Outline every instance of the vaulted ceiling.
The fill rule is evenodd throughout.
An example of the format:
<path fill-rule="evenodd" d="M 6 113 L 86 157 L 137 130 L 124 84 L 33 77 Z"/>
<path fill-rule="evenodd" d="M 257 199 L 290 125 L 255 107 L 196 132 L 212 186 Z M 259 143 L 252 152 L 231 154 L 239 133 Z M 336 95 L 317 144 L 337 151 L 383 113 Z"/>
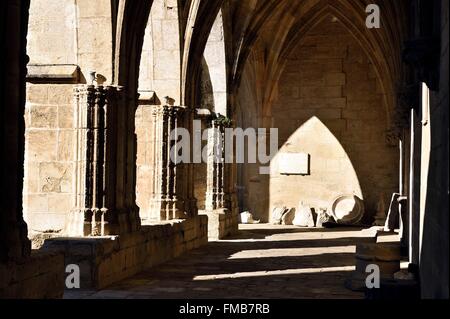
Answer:
<path fill-rule="evenodd" d="M 408 0 L 379 0 L 374 2 L 380 6 L 381 16 L 381 29 L 368 29 L 365 24 L 367 16 L 366 7 L 375 0 L 195 0 L 167 0 L 178 5 L 180 13 L 180 23 L 182 55 L 182 90 L 184 103 L 192 103 L 200 72 L 201 58 L 211 29 L 218 12 L 222 10 L 226 48 L 228 89 L 231 96 L 236 93 L 241 84 L 242 75 L 249 56 L 254 55 L 262 66 L 261 76 L 267 86 L 264 90 L 263 103 L 270 101 L 274 83 L 276 83 L 283 69 L 286 58 L 293 49 L 299 44 L 306 33 L 328 16 L 336 17 L 354 37 L 364 50 L 374 66 L 386 97 L 386 105 L 393 109 L 396 102 L 396 87 L 402 75 L 401 51 L 403 42 L 407 35 L 407 9 Z M 123 77 L 131 79 L 136 77 L 143 35 L 152 1 L 134 0 L 121 0 L 118 4 L 116 59 L 116 77 L 119 83 L 130 82 L 120 78 Z M 121 59 L 135 60 L 136 67 L 131 67 L 130 63 L 120 63 Z"/>
<path fill-rule="evenodd" d="M 294 0 L 225 0 L 222 6 L 226 31 L 228 35 L 227 42 L 228 47 L 229 83 L 230 91 L 234 92 L 240 87 L 242 74 L 250 55 L 254 57 L 263 68 L 262 74 L 258 75 L 264 79 L 265 86 L 261 103 L 269 103 L 272 96 L 273 84 L 277 82 L 285 64 L 286 58 L 294 48 L 300 44 L 306 33 L 328 16 L 332 16 L 338 19 L 353 36 L 364 50 L 374 66 L 386 97 L 386 104 L 392 109 L 396 104 L 396 87 L 402 76 L 402 67 L 401 56 L 402 44 L 407 36 L 407 0 L 379 0 L 374 2 L 380 7 L 381 19 L 381 29 L 367 29 L 366 24 L 366 7 L 374 0 Z"/>

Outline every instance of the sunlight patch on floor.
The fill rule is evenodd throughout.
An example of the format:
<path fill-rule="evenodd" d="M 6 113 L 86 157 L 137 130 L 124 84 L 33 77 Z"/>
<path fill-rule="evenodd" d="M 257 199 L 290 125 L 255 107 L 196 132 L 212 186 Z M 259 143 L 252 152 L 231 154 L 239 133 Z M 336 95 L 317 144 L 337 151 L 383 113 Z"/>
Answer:
<path fill-rule="evenodd" d="M 203 275 L 198 275 L 193 278 L 194 281 L 201 281 L 216 280 L 234 278 L 240 278 L 263 277 L 274 276 L 287 275 L 310 274 L 324 273 L 331 272 L 349 272 L 355 270 L 355 266 L 342 266 L 338 267 L 313 268 L 293 269 L 278 270 L 266 271 L 243 272 L 232 274 Z"/>
<path fill-rule="evenodd" d="M 354 244 L 349 246 L 339 246 L 327 247 L 325 252 L 323 247 L 318 247 L 310 248 L 312 247 L 302 248 L 285 248 L 269 249 L 247 250 L 243 250 L 239 252 L 233 254 L 227 259 L 237 259 L 260 258 L 285 257 L 313 256 L 325 254 L 346 253 L 355 253 L 355 248 Z"/>

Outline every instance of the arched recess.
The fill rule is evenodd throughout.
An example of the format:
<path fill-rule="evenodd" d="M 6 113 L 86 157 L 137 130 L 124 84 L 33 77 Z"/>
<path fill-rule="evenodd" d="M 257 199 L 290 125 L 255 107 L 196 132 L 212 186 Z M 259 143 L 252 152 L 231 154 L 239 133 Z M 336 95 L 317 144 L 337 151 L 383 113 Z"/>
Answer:
<path fill-rule="evenodd" d="M 249 72 L 260 72 L 264 82 L 271 84 L 264 90 L 258 90 L 259 85 L 255 83 L 256 93 L 253 103 L 258 106 L 261 120 L 259 124 L 268 127 L 272 125 L 281 128 L 286 128 L 285 122 L 277 123 L 274 118 L 276 114 L 281 112 L 287 114 L 280 106 L 274 112 L 273 105 L 278 102 L 277 98 L 283 94 L 280 82 L 283 78 L 283 72 L 293 67 L 286 67 L 289 55 L 301 45 L 306 35 L 325 20 L 331 18 L 337 22 L 343 27 L 343 31 L 351 37 L 357 44 L 367 58 L 367 62 L 371 65 L 371 77 L 378 85 L 371 88 L 383 97 L 383 101 L 376 103 L 376 110 L 368 110 L 368 112 L 379 112 L 380 106 L 385 108 L 383 118 L 377 125 L 377 142 L 381 148 L 388 148 L 389 160 L 385 162 L 385 166 L 391 166 L 391 171 L 378 174 L 385 174 L 388 181 L 364 181 L 362 188 L 371 190 L 370 183 L 378 185 L 368 197 L 368 205 L 369 215 L 373 215 L 380 194 L 379 189 L 384 188 L 384 194 L 396 190 L 397 182 L 397 172 L 395 168 L 398 164 L 396 150 L 387 146 L 384 139 L 386 132 L 392 125 L 391 117 L 395 107 L 397 85 L 403 75 L 400 61 L 401 53 L 399 45 L 387 45 L 383 42 L 400 42 L 404 34 L 404 21 L 397 23 L 393 17 L 386 18 L 387 31 L 369 31 L 365 27 L 365 6 L 363 2 L 349 1 L 343 1 L 338 3 L 329 1 L 320 1 L 317 5 L 311 6 L 306 10 L 301 10 L 297 20 L 291 26 L 283 41 L 275 43 L 280 47 L 272 47 L 267 30 L 267 25 L 256 31 L 258 35 L 252 34 L 248 36 L 255 39 L 249 52 L 253 52 L 248 58 L 242 57 L 247 61 L 237 74 L 241 73 L 243 78 Z M 246 183 L 251 189 L 247 190 L 249 194 L 272 194 L 272 190 L 262 183 L 263 176 L 256 178 L 251 174 L 245 173 L 248 177 Z M 264 220 L 268 217 L 263 213 L 269 211 L 271 207 L 256 207 L 249 207 L 256 216 Z M 238 96 L 246 95 L 243 89 L 246 85 L 239 79 L 240 75 L 235 78 L 240 81 L 233 84 L 238 86 Z M 310 116 L 297 123 L 296 129 L 311 116 L 318 115 L 313 110 L 297 110 Z M 370 170 L 366 167 L 362 179 L 370 175 Z M 360 168 L 356 162 L 355 169 L 358 176 Z M 281 141 L 281 146 L 294 130 Z M 302 95 L 301 90 L 296 90 L 293 94 Z M 381 167 L 381 164 L 371 163 L 375 167 Z M 254 59 L 257 52 L 262 58 Z M 250 165 L 246 165 L 245 170 L 251 169 Z M 329 128 L 330 132 L 335 133 L 335 129 Z M 346 151 L 348 146 L 349 141 L 344 147 Z M 345 125 L 337 123 L 332 125 Z M 269 205 L 279 204 L 273 202 Z M 364 144 L 364 138 L 360 142 Z M 396 34 L 395 30 L 401 32 Z M 396 41 L 391 39 L 397 37 Z M 336 134 L 339 141 L 340 136 Z"/>
<path fill-rule="evenodd" d="M 369 58 L 379 79 L 379 83 L 384 94 L 386 113 L 388 120 L 386 124 L 386 130 L 390 129 L 392 125 L 392 118 L 396 104 L 396 92 L 402 76 L 401 47 L 399 44 L 403 42 L 404 32 L 402 35 L 401 30 L 393 36 L 399 37 L 396 39 L 389 39 L 394 35 L 387 30 L 385 34 L 371 30 L 365 27 L 365 5 L 362 3 L 357 3 L 350 1 L 344 1 L 342 2 L 329 2 L 324 5 L 317 6 L 313 8 L 306 14 L 303 19 L 297 22 L 290 30 L 285 43 L 280 51 L 281 53 L 275 61 L 272 75 L 274 84 L 278 82 L 280 75 L 284 68 L 284 62 L 289 55 L 299 44 L 308 32 L 323 21 L 324 17 L 331 15 L 344 25 L 346 29 L 359 44 Z M 383 21 L 386 25 L 386 29 L 391 30 L 388 26 L 390 20 L 387 16 Z M 394 21 L 398 18 L 394 16 L 390 19 Z"/>
<path fill-rule="evenodd" d="M 179 106 L 181 97 L 181 58 L 182 54 L 180 30 L 181 30 L 180 11 L 176 1 L 154 0 L 145 30 L 139 69 L 139 80 L 138 84 L 139 102 L 135 116 L 135 130 L 137 137 L 137 156 L 136 161 L 137 169 L 136 196 L 137 203 L 140 208 L 140 216 L 144 219 L 154 218 L 151 203 L 153 195 L 157 191 L 158 173 L 156 172 L 157 150 L 155 124 L 156 118 L 154 114 L 158 106 L 165 105 Z"/>
<path fill-rule="evenodd" d="M 129 92 L 137 92 L 139 72 L 139 68 L 145 31 L 153 0 L 148 1 L 144 0 L 120 0 L 117 12 L 117 25 L 115 45 L 116 51 L 114 61 L 114 79 L 113 83 L 117 85 L 125 86 Z"/>
<path fill-rule="evenodd" d="M 222 0 L 192 0 L 190 6 L 185 28 L 184 41 L 182 64 L 182 96 L 181 100 L 184 105 L 194 106 L 198 103 L 197 99 L 197 89 L 201 73 L 201 64 L 204 50 L 212 27 L 216 19 L 222 4 Z"/>
<path fill-rule="evenodd" d="M 26 90 L 25 125 L 25 151 L 23 201 L 24 217 L 29 225 L 30 237 L 39 237 L 43 233 L 57 234 L 66 231 L 71 218 L 70 216 L 75 207 L 76 183 L 75 154 L 82 148 L 75 148 L 76 116 L 73 105 L 74 97 L 74 89 L 89 82 L 89 72 L 96 72 L 96 84 L 107 85 L 111 83 L 113 75 L 113 24 L 114 1 L 106 0 L 96 1 L 95 6 L 88 0 L 67 1 L 51 0 L 33 0 L 30 4 L 28 27 L 27 53 L 29 57 Z M 40 245 L 41 241 L 33 241 L 33 245 Z"/>
<path fill-rule="evenodd" d="M 201 83 L 208 82 L 208 77 L 211 84 L 212 101 L 213 103 L 211 110 L 222 115 L 227 115 L 227 68 L 225 52 L 225 39 L 222 15 L 221 10 L 218 14 L 210 32 L 203 55 L 202 66 Z M 200 99 L 203 99 L 208 93 L 206 88 L 200 95 Z M 207 107 L 208 102 L 201 103 L 201 107 Z"/>
<path fill-rule="evenodd" d="M 199 81 L 200 84 L 196 92 L 198 104 L 198 120 L 202 120 L 202 130 L 207 129 L 210 121 L 210 115 L 217 114 L 215 115 L 229 116 L 228 103 L 227 80 L 226 45 L 222 11 L 219 11 L 209 34 L 205 47 L 201 63 Z M 205 205 L 207 189 L 207 185 L 208 163 L 203 162 L 194 164 L 194 194 L 197 201 L 198 210 L 205 210 Z M 206 147 L 208 141 L 202 141 L 202 147 Z"/>
<path fill-rule="evenodd" d="M 310 28 L 314 26 L 325 14 L 330 13 L 334 15 L 343 22 L 371 58 L 373 63 L 376 67 L 376 71 L 383 80 L 383 89 L 386 95 L 386 106 L 390 118 L 396 104 L 396 96 L 398 87 L 403 77 L 401 58 L 401 46 L 406 36 L 407 30 L 406 11 L 406 1 L 378 1 L 383 14 L 382 19 L 383 27 L 379 29 L 368 29 L 365 25 L 366 14 L 365 9 L 370 1 L 349 0 L 341 1 L 330 1 L 326 0 L 316 1 L 310 0 L 299 3 L 297 7 L 293 7 L 291 3 L 284 1 L 277 1 L 276 5 L 269 1 L 264 4 L 260 9 L 261 14 L 255 16 L 241 39 L 233 39 L 240 41 L 241 46 L 233 61 L 232 84 L 232 91 L 236 92 L 240 86 L 241 76 L 250 53 L 263 37 L 276 45 L 267 49 L 266 64 L 267 73 L 265 77 L 268 84 L 263 102 L 266 108 L 270 108 L 270 102 L 275 90 L 279 75 L 283 68 L 283 58 Z M 267 28 L 268 19 L 283 11 L 282 17 L 273 28 Z M 276 31 L 278 27 L 282 33 Z"/>
<path fill-rule="evenodd" d="M 181 105 L 180 100 L 181 96 L 180 92 L 181 72 L 180 68 L 182 51 L 181 46 L 179 10 L 176 1 L 172 3 L 164 0 L 154 0 L 150 13 L 145 31 L 139 71 L 139 84 L 138 88 L 139 92 L 145 92 L 152 91 L 156 96 L 156 100 L 160 102 L 166 97 L 171 98 L 173 105 Z"/>
<path fill-rule="evenodd" d="M 199 1 L 181 1 L 172 0 L 164 2 L 166 9 L 178 6 L 180 36 L 183 40 L 180 45 L 181 67 L 181 87 L 180 98 L 176 102 L 170 95 L 166 103 L 182 107 L 183 119 L 178 123 L 190 131 L 192 130 L 190 118 L 191 111 L 196 103 L 196 90 L 199 78 L 201 59 L 208 35 L 222 1 L 217 0 Z M 127 94 L 128 104 L 134 106 L 127 109 L 127 133 L 132 134 L 128 138 L 129 142 L 135 140 L 134 133 L 129 133 L 135 131 L 134 112 L 137 105 L 136 96 L 138 89 L 139 68 L 144 38 L 152 1 L 135 1 L 125 0 L 119 3 L 118 9 L 115 64 L 115 84 L 125 87 Z M 179 166 L 177 175 L 171 173 L 167 178 L 178 178 L 176 182 L 170 181 L 168 185 L 182 189 L 180 194 L 175 190 L 171 191 L 172 196 L 178 195 L 176 202 L 179 208 L 172 208 L 177 212 L 171 215 L 191 215 L 196 213 L 196 206 L 193 194 L 193 172 L 192 165 L 188 164 Z M 129 143 L 127 157 L 129 173 L 126 187 L 131 201 L 135 193 L 135 185 L 136 167 L 133 162 L 136 158 L 136 148 L 135 143 Z M 172 63 L 166 66 L 166 70 L 173 70 L 178 63 Z M 176 87 L 175 80 L 171 84 L 171 89 Z M 186 100 L 186 94 L 187 90 L 191 93 Z M 168 45 L 176 45 L 177 41 L 174 41 Z M 161 171 L 153 169 L 153 174 Z M 164 69 L 164 63 L 161 63 L 162 69 Z"/>
<path fill-rule="evenodd" d="M 232 66 L 232 71 L 231 76 L 233 85 L 232 90 L 234 92 L 238 89 L 245 66 L 254 45 L 261 36 L 262 30 L 267 22 L 274 14 L 278 14 L 282 11 L 286 12 L 287 9 L 292 12 L 298 11 L 298 5 L 301 5 L 300 1 L 296 3 L 297 6 L 288 0 L 282 0 L 280 1 L 272 0 L 261 3 L 259 6 L 254 6 L 251 14 L 247 13 L 247 16 L 250 16 L 249 20 L 243 32 L 239 36 L 237 40 L 239 47 L 236 48 Z M 279 27 L 286 26 L 286 21 L 282 21 L 279 25 Z"/>

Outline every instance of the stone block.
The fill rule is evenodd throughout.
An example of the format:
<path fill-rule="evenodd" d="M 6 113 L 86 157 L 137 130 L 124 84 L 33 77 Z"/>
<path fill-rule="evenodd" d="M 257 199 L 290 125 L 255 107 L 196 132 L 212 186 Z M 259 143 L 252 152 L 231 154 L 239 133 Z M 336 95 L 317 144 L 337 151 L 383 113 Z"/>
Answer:
<path fill-rule="evenodd" d="M 39 251 L 32 254 L 28 259 L 23 261 L 19 264 L 12 263 L 6 264 L 0 264 L 0 284 L 0 298 L 22 298 L 27 299 L 31 298 L 35 299 L 48 298 L 61 298 L 63 293 L 64 285 L 64 256 L 61 254 L 51 253 L 43 251 Z"/>
<path fill-rule="evenodd" d="M 340 86 L 328 86 L 324 87 L 318 86 L 304 86 L 303 88 L 302 86 L 300 93 L 302 98 L 339 98 L 343 96 L 342 93 L 342 87 Z"/>
<path fill-rule="evenodd" d="M 89 1 L 78 1 L 77 3 L 78 13 L 80 18 L 93 18 L 110 14 L 111 7 L 109 2 L 104 0 L 100 0 L 93 3 Z"/>
<path fill-rule="evenodd" d="M 72 161 L 74 158 L 73 151 L 74 135 L 74 131 L 70 130 L 61 130 L 58 132 L 58 136 L 57 157 L 58 161 L 67 162 Z"/>
<path fill-rule="evenodd" d="M 64 84 L 64 85 L 58 84 L 60 85 L 49 85 L 48 90 L 48 104 L 54 105 L 71 106 L 73 99 L 73 85 Z"/>
<path fill-rule="evenodd" d="M 356 254 L 357 258 L 367 260 L 372 260 L 374 259 L 382 261 L 398 261 L 401 259 L 400 242 L 395 243 L 366 243 L 358 244 L 356 248 Z"/>
<path fill-rule="evenodd" d="M 57 106 L 42 105 L 38 104 L 29 105 L 30 122 L 29 128 L 57 128 L 57 119 L 58 117 Z"/>
<path fill-rule="evenodd" d="M 28 209 L 29 211 L 38 212 L 44 212 L 48 211 L 48 199 L 47 195 L 43 194 L 29 194 L 28 196 L 27 194 Z"/>
<path fill-rule="evenodd" d="M 53 193 L 70 192 L 72 187 L 72 166 L 64 163 L 52 162 L 42 162 L 39 166 L 39 186 L 40 192 L 45 193 Z"/>
<path fill-rule="evenodd" d="M 52 212 L 59 212 L 65 214 L 70 211 L 73 207 L 73 195 L 71 194 L 49 194 L 48 197 L 48 210 Z"/>
<path fill-rule="evenodd" d="M 346 74 L 344 73 L 327 73 L 325 76 L 325 84 L 326 86 L 330 86 L 345 85 L 346 83 Z"/>
<path fill-rule="evenodd" d="M 346 119 L 357 120 L 375 120 L 383 118 L 381 113 L 380 115 L 380 111 L 376 109 L 368 109 L 360 111 L 343 109 L 342 117 Z"/>
<path fill-rule="evenodd" d="M 36 84 L 32 84 L 28 83 L 27 86 L 27 95 L 26 93 L 27 98 L 27 102 L 37 104 L 47 104 L 48 102 L 48 87 L 45 85 Z"/>
<path fill-rule="evenodd" d="M 30 161 L 55 161 L 57 158 L 57 131 L 37 130 L 28 130 L 26 133 L 26 147 L 27 159 Z"/>
<path fill-rule="evenodd" d="M 73 128 L 74 126 L 74 113 L 73 106 L 71 105 L 59 105 L 58 108 L 58 128 L 62 129 L 67 128 Z"/>
<path fill-rule="evenodd" d="M 310 109 L 319 109 L 324 108 L 328 109 L 337 108 L 342 108 L 346 107 L 346 99 L 344 98 L 305 98 L 300 100 L 300 102 L 301 106 Z"/>

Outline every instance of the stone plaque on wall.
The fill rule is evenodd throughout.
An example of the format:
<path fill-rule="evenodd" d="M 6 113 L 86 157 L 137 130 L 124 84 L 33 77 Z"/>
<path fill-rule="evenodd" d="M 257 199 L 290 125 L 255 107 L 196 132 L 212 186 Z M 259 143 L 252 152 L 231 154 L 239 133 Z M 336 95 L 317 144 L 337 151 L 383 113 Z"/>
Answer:
<path fill-rule="evenodd" d="M 284 153 L 280 154 L 279 163 L 279 170 L 280 174 L 285 175 L 310 175 L 310 155 L 306 153 Z"/>

